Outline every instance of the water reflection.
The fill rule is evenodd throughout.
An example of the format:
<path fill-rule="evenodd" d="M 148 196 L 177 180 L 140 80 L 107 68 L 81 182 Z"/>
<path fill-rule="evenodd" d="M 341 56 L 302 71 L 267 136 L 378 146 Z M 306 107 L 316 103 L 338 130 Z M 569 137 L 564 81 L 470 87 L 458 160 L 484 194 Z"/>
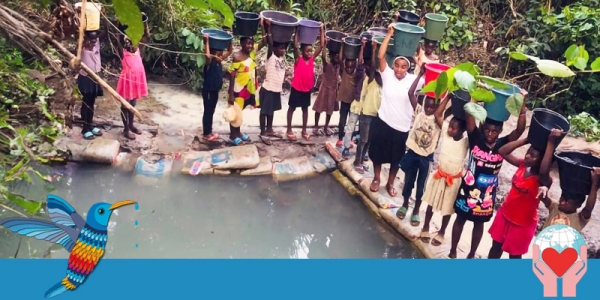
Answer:
<path fill-rule="evenodd" d="M 351 197 L 329 174 L 305 180 L 276 184 L 268 177 L 238 177 L 192 176 L 173 174 L 168 178 L 154 182 L 136 179 L 129 173 L 122 172 L 115 168 L 96 166 L 70 166 L 61 169 L 63 177 L 53 193 L 64 198 L 85 218 L 85 214 L 91 205 L 97 202 L 113 203 L 125 199 L 131 199 L 139 202 L 139 211 L 130 206 L 115 210 L 109 224 L 109 239 L 105 256 L 109 258 L 410 258 L 420 257 L 414 248 L 370 214 L 358 198 Z M 53 247 L 52 257 L 67 257 L 69 253 L 59 247 Z M 11 247 L 19 239 L 15 234 L 9 233 Z M 27 193 L 46 194 L 38 189 L 29 187 Z M 0 242 L 0 257 L 9 257 L 9 251 L 2 252 L 2 243 Z M 5 230 L 0 230 L 1 242 L 7 236 Z M 9 217 L 0 213 L 0 218 Z"/>

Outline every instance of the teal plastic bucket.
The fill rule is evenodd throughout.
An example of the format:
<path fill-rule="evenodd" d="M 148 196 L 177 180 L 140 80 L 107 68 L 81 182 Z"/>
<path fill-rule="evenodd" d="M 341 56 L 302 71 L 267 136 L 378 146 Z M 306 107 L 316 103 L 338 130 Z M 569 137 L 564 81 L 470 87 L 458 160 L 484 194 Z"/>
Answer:
<path fill-rule="evenodd" d="M 442 39 L 444 35 L 448 21 L 448 17 L 444 16 L 444 15 L 432 13 L 429 13 L 425 15 L 426 20 L 425 27 L 426 32 L 424 37 L 429 40 L 434 41 L 438 41 Z"/>
<path fill-rule="evenodd" d="M 415 55 L 421 39 L 426 30 L 421 27 L 404 23 L 396 23 L 394 26 L 394 56 L 400 56 L 411 57 Z"/>
<path fill-rule="evenodd" d="M 488 118 L 496 121 L 505 122 L 510 117 L 510 113 L 506 108 L 506 102 L 509 97 L 516 93 L 520 93 L 520 87 L 516 85 L 505 83 L 509 86 L 505 89 L 492 88 L 492 91 L 495 96 L 495 101 L 485 104 L 484 107 L 486 109 Z"/>

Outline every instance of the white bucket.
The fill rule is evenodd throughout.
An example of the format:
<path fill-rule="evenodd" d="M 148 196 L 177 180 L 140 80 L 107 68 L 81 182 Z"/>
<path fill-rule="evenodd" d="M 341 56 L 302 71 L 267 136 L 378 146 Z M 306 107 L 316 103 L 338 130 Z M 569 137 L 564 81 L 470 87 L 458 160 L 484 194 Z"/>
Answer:
<path fill-rule="evenodd" d="M 98 3 L 86 2 L 86 10 L 85 19 L 81 21 L 85 23 L 86 27 L 86 31 L 94 31 L 100 29 L 100 19 L 102 4 Z M 80 2 L 74 5 L 78 12 L 82 11 L 81 10 L 82 3 Z"/>

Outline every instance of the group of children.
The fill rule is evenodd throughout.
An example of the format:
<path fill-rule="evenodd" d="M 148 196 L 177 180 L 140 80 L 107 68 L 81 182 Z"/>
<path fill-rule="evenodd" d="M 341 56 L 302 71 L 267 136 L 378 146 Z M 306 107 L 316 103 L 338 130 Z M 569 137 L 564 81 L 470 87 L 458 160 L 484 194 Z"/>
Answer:
<path fill-rule="evenodd" d="M 122 25 L 119 26 L 120 34 L 118 40 L 117 39 L 119 54 L 122 59 L 121 64 L 122 70 L 117 85 L 116 92 L 128 102 L 134 108 L 138 100 L 148 95 L 146 76 L 145 69 L 142 61 L 141 52 L 143 49 L 143 43 L 146 43 L 150 36 L 149 29 L 146 22 L 145 25 L 142 41 L 137 47 L 134 47 L 131 40 L 124 34 L 126 27 Z M 98 128 L 93 126 L 93 122 L 95 103 L 96 97 L 105 95 L 102 86 L 87 74 L 84 70 L 80 70 L 77 79 L 77 85 L 82 96 L 81 117 L 83 122 L 82 131 L 83 138 L 90 140 L 102 135 L 102 131 Z M 89 31 L 85 31 L 84 36 L 81 55 L 81 62 L 97 73 L 101 71 L 101 60 L 100 49 L 101 41 L 106 38 L 109 24 L 106 20 L 105 30 Z M 119 108 L 124 127 L 123 134 L 125 138 L 135 140 L 135 135 L 141 135 L 143 132 L 134 126 L 134 113 L 123 105 Z"/>
<path fill-rule="evenodd" d="M 315 81 L 315 57 L 322 54 L 323 74 L 318 96 L 313 106 L 315 113 L 315 127 L 312 134 L 334 135 L 329 124 L 333 112 L 340 111 L 337 147 L 343 147 L 342 155 L 349 159 L 352 133 L 358 122 L 360 135 L 353 166 L 361 174 L 366 171 L 367 150 L 374 166 L 374 176 L 369 190 L 379 192 L 381 164 L 390 163 L 390 172 L 385 187 L 390 197 L 397 197 L 394 181 L 400 168 L 406 174 L 402 191 L 403 203 L 396 213 L 398 218 L 405 219 L 409 210 L 409 202 L 416 182 L 416 197 L 409 223 L 416 228 L 421 225 L 419 211 L 423 200 L 427 205 L 420 239 L 435 246 L 443 245 L 451 216 L 455 213 L 449 257 L 456 258 L 458 244 L 466 221 L 474 223 L 469 258 L 474 258 L 484 232 L 484 224 L 493 218 L 500 171 L 504 160 L 518 168 L 512 179 L 512 186 L 489 231 L 493 241 L 488 258 L 500 258 L 505 251 L 512 258 L 519 258 L 527 252 L 537 227 L 539 202 L 543 202 L 550 212 L 544 227 L 556 224 L 567 224 L 580 232 L 589 220 L 595 204 L 600 175 L 600 168 L 593 168 L 592 183 L 584 210 L 577 212 L 586 200 L 585 195 L 563 193 L 558 203 L 546 197 L 552 183 L 549 174 L 551 162 L 561 130 L 551 130 L 545 149 L 529 147 L 524 158 L 516 157 L 512 152 L 530 142 L 520 138 L 526 127 L 526 106 L 522 106 L 516 129 L 506 136 L 500 137 L 504 123 L 487 118 L 480 126 L 468 113 L 464 120 L 453 116 L 447 123 L 449 95 L 439 100 L 418 93 L 424 84 L 425 64 L 439 60 L 434 53 L 436 42 L 426 40 L 413 59 L 397 55 L 389 66 L 385 57 L 394 28 L 392 23 L 377 53 L 377 44 L 373 42 L 372 53 L 364 53 L 367 41 L 363 37 L 358 59 L 345 59 L 342 52 L 327 51 L 323 25 L 321 29 L 319 46 L 314 51 L 312 45 L 298 43 L 298 37 L 294 38 L 294 72 L 287 116 L 287 138 L 297 140 L 290 123 L 295 109 L 301 107 L 303 119 L 302 139 L 311 140 L 307 130 L 308 110 Z M 204 82 L 202 93 L 204 101 L 203 138 L 214 142 L 220 137 L 212 131 L 213 116 L 223 82 L 222 61 L 233 54 L 228 104 L 240 110 L 248 106 L 260 107 L 260 136 L 267 144 L 270 138 L 282 138 L 273 129 L 273 114 L 282 108 L 281 93 L 285 77 L 287 44 L 272 41 L 271 20 L 261 18 L 260 24 L 265 34 L 258 45 L 251 36 L 240 38 L 241 49 L 234 53 L 231 46 L 225 51 L 210 50 L 209 37 L 204 35 L 207 62 L 204 68 Z M 140 54 L 142 44 L 135 49 L 126 35 L 119 38 L 123 68 L 116 91 L 134 107 L 137 100 L 147 95 L 146 77 Z M 81 115 L 84 122 L 82 133 L 87 140 L 103 134 L 92 125 L 95 98 L 103 94 L 102 87 L 82 70 L 77 81 L 83 100 Z M 96 72 L 100 72 L 99 44 L 105 33 L 85 32 L 81 61 Z M 265 78 L 257 98 L 256 51 L 268 46 Z M 129 133 L 142 134 L 134 125 L 132 112 L 121 107 L 125 138 L 136 139 Z M 237 145 L 249 140 L 248 135 L 241 132 L 239 122 L 230 124 L 230 139 Z M 434 211 L 442 216 L 442 225 L 434 237 L 431 233 L 430 226 Z M 430 175 L 430 167 L 439 142 L 438 166 Z M 324 127 L 319 127 L 320 116 L 326 114 Z M 144 40 L 150 36 L 146 25 Z M 416 75 L 411 73 L 413 60 Z M 520 90 L 525 98 L 528 92 Z"/>

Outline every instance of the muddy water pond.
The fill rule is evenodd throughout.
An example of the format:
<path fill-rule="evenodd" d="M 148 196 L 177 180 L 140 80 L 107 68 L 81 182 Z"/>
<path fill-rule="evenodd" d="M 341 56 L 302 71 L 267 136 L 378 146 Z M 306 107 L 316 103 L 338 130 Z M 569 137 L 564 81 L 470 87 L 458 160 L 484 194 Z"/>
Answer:
<path fill-rule="evenodd" d="M 109 224 L 109 237 L 105 257 L 110 258 L 422 258 L 421 254 L 411 244 L 373 216 L 358 197 L 351 196 L 331 175 L 321 175 L 309 179 L 277 184 L 270 177 L 214 176 L 192 176 L 173 173 L 167 178 L 150 185 L 135 180 L 131 173 L 110 167 L 72 164 L 52 171 L 56 179 L 53 194 L 63 197 L 85 218 L 91 205 L 97 202 L 113 203 L 122 200 L 131 199 L 139 202 L 139 210 L 130 205 L 114 211 Z M 0 229 L 0 257 L 40 257 L 67 258 L 69 253 L 59 246 L 14 234 L 5 229 Z M 47 191 L 38 183 L 15 189 L 30 198 L 43 199 Z M 11 210 L 0 209 L 0 219 L 16 216 Z"/>

